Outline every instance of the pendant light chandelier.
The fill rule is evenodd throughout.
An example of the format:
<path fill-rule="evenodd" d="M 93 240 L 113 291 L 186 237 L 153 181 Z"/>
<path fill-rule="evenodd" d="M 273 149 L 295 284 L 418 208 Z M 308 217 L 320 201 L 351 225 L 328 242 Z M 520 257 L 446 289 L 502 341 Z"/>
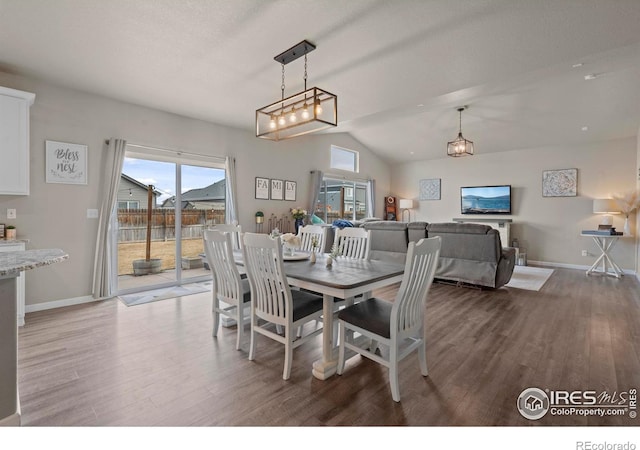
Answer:
<path fill-rule="evenodd" d="M 459 131 L 458 136 L 455 140 L 448 142 L 447 147 L 447 152 L 448 156 L 457 157 L 465 156 L 474 154 L 474 146 L 473 142 L 468 140 L 463 137 L 461 129 L 461 113 L 468 107 L 464 106 L 456 109 L 459 113 Z"/>
<path fill-rule="evenodd" d="M 305 40 L 273 58 L 282 65 L 281 99 L 256 111 L 256 137 L 277 141 L 307 134 L 325 129 L 337 125 L 337 96 L 319 88 L 315 87 L 307 89 L 307 54 L 317 47 Z M 297 59 L 304 55 L 304 90 L 285 99 L 285 65 Z"/>

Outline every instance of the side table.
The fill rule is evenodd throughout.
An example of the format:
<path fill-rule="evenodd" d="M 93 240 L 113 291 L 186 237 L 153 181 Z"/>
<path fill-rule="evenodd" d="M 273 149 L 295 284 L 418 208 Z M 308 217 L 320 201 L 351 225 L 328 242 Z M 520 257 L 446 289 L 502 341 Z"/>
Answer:
<path fill-rule="evenodd" d="M 619 278 L 623 275 L 623 272 L 610 255 L 611 250 L 621 235 L 597 235 L 585 233 L 581 233 L 581 236 L 591 237 L 601 252 L 601 254 L 586 272 L 587 276 L 593 273 L 599 273 L 612 276 Z M 600 263 L 602 263 L 602 270 L 598 270 L 597 268 Z"/>

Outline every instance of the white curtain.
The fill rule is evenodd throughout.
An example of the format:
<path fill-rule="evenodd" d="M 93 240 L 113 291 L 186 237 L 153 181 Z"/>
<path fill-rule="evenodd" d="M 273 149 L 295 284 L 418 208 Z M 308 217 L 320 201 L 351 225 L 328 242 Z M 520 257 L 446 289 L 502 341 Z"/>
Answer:
<path fill-rule="evenodd" d="M 375 180 L 367 180 L 367 199 L 366 197 L 367 205 L 367 213 L 368 217 L 375 217 Z"/>
<path fill-rule="evenodd" d="M 124 139 L 109 139 L 106 155 L 103 160 L 103 166 L 100 196 L 101 203 L 94 265 L 93 284 L 93 298 L 98 299 L 110 298 L 115 294 L 117 287 L 117 276 L 116 257 L 112 254 L 117 245 L 114 231 L 117 225 L 116 207 L 117 203 L 117 191 L 122 171 L 127 142 Z"/>
<path fill-rule="evenodd" d="M 308 210 L 310 216 L 315 213 L 316 207 L 322 184 L 324 175 L 322 171 L 316 170 L 311 172 L 311 176 L 309 194 L 309 205 Z"/>
<path fill-rule="evenodd" d="M 226 181 L 226 206 L 225 204 L 226 212 L 226 223 L 231 224 L 238 224 L 237 203 L 236 178 L 236 163 L 234 158 L 227 156 L 225 159 Z"/>

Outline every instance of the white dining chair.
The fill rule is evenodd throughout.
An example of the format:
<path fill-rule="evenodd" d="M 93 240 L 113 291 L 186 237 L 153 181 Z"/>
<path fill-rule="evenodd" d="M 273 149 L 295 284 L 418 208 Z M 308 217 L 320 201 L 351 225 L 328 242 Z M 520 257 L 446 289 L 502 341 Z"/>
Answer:
<path fill-rule="evenodd" d="M 400 402 L 398 374 L 399 362 L 417 349 L 422 376 L 428 376 L 424 335 L 424 324 L 425 304 L 438 262 L 441 244 L 440 236 L 409 243 L 403 278 L 397 295 L 393 303 L 375 297 L 345 308 L 338 313 L 340 332 L 339 355 L 337 372 L 340 376 L 344 372 L 345 362 L 345 351 L 348 349 L 379 363 L 389 369 L 389 379 L 393 401 Z M 354 332 L 364 336 L 369 343 L 357 343 L 354 337 Z M 386 346 L 389 352 L 376 353 L 379 344 Z"/>
<path fill-rule="evenodd" d="M 298 338 L 295 332 L 306 323 L 317 319 L 322 315 L 323 300 L 321 296 L 309 292 L 292 290 L 288 284 L 284 270 L 281 238 L 273 239 L 266 234 L 247 233 L 243 234 L 243 257 L 251 292 L 251 324 L 249 360 L 254 360 L 256 351 L 256 335 L 261 334 L 285 345 L 285 357 L 283 379 L 290 379 L 294 349 L 308 341 L 322 332 L 322 328 L 316 329 L 309 333 Z M 273 325 L 282 327 L 284 336 L 273 331 Z"/>
<path fill-rule="evenodd" d="M 371 240 L 371 231 L 360 227 L 346 227 L 342 228 L 336 228 L 335 233 L 334 240 L 340 252 L 337 260 L 348 258 L 351 259 L 369 259 L 369 252 Z M 334 305 L 335 317 L 333 334 L 334 342 L 337 342 L 338 336 L 338 330 L 337 311 L 344 307 L 369 298 L 372 293 L 368 292 L 367 293 L 354 297 L 346 299 L 334 299 Z"/>
<path fill-rule="evenodd" d="M 368 259 L 371 239 L 371 231 L 360 227 L 347 227 L 336 229 L 335 236 L 335 240 L 340 250 L 340 257 L 359 259 Z"/>
<path fill-rule="evenodd" d="M 231 234 L 215 230 L 204 230 L 204 246 L 206 258 L 211 268 L 213 284 L 212 288 L 213 302 L 212 308 L 213 320 L 213 337 L 217 336 L 221 314 L 236 321 L 237 325 L 237 332 L 236 349 L 240 350 L 244 339 L 244 325 L 249 322 L 249 315 L 245 315 L 245 309 L 250 301 L 250 289 L 248 280 L 242 279 L 234 259 L 233 252 Z"/>
<path fill-rule="evenodd" d="M 242 241 L 241 237 L 242 233 L 242 229 L 241 225 L 227 224 L 216 224 L 209 228 L 215 230 L 223 232 L 227 232 L 231 234 L 233 249 L 236 250 L 241 250 Z"/>
<path fill-rule="evenodd" d="M 323 253 L 326 237 L 327 227 L 323 227 L 318 225 L 306 225 L 299 228 L 298 235 L 301 241 L 301 245 L 300 250 L 308 252 L 314 251 L 317 253 Z M 317 247 L 313 248 L 312 242 L 314 238 L 317 240 Z"/>

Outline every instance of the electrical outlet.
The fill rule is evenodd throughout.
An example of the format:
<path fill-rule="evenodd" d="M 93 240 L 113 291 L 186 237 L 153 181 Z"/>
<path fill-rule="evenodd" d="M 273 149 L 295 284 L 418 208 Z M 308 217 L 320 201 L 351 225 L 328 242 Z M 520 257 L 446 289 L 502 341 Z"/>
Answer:
<path fill-rule="evenodd" d="M 87 209 L 87 218 L 99 218 L 99 213 L 97 209 Z"/>
<path fill-rule="evenodd" d="M 16 213 L 16 209 L 7 209 L 7 219 L 16 219 L 17 215 Z"/>
<path fill-rule="evenodd" d="M 582 250 L 582 256 L 584 257 L 589 256 L 589 254 L 587 250 Z"/>

